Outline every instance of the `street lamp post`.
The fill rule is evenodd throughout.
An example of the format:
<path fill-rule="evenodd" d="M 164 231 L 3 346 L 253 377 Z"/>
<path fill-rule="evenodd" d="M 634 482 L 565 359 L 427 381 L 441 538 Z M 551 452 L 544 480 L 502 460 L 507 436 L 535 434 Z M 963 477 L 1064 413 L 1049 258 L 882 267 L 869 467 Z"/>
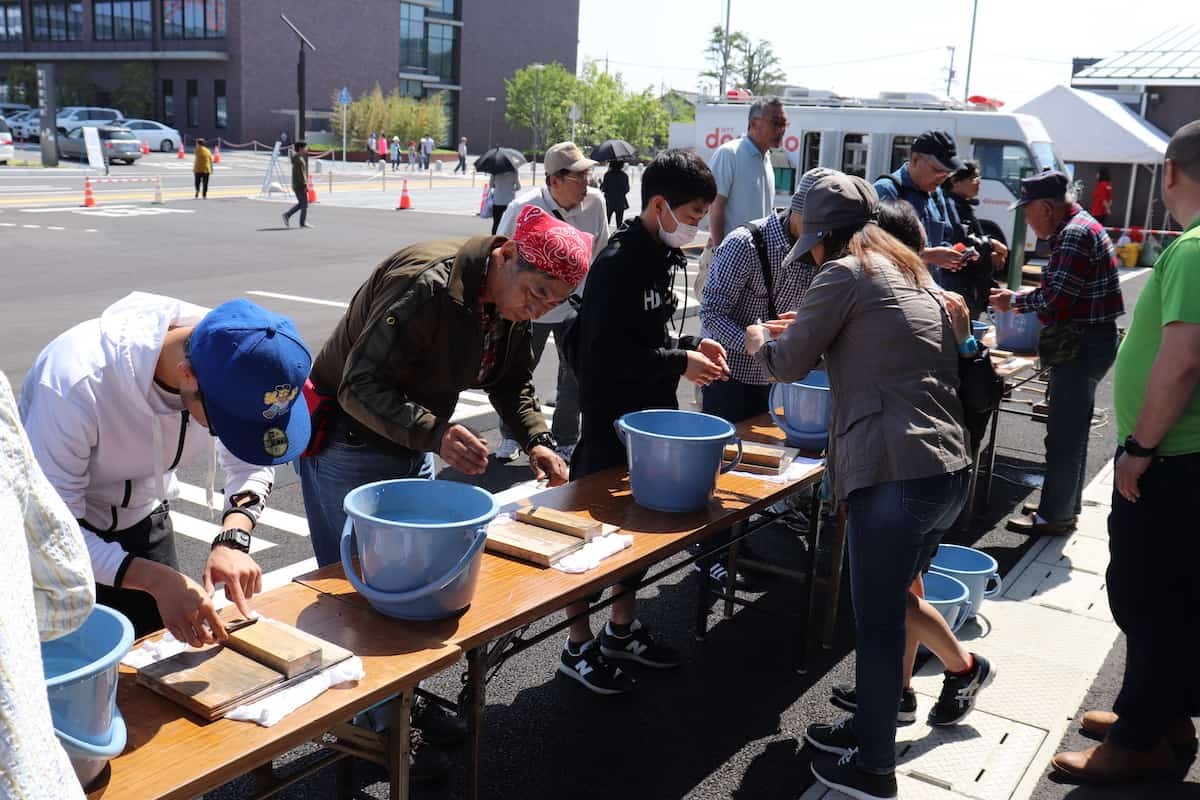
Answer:
<path fill-rule="evenodd" d="M 978 7 L 978 0 L 974 0 L 971 28 L 968 56 L 964 89 L 964 99 L 970 98 L 970 88 L 973 59 L 973 55 Z"/>
<path fill-rule="evenodd" d="M 299 50 L 297 68 L 297 96 L 298 103 L 295 140 L 303 140 L 305 135 L 306 111 L 306 81 L 305 58 L 305 46 L 315 53 L 315 47 L 282 12 L 279 17 L 296 35 L 299 41 Z"/>
<path fill-rule="evenodd" d="M 493 120 L 494 104 L 497 98 L 493 96 L 489 96 L 484 99 L 488 103 L 489 113 L 489 123 L 488 144 L 487 148 L 491 149 L 493 142 Z"/>
<path fill-rule="evenodd" d="M 530 66 L 535 70 L 535 94 L 533 142 L 534 156 L 532 168 L 532 175 L 531 184 L 536 186 L 536 169 L 538 154 L 540 150 L 541 116 L 540 91 L 540 75 L 545 66 L 543 63 L 535 63 Z"/>

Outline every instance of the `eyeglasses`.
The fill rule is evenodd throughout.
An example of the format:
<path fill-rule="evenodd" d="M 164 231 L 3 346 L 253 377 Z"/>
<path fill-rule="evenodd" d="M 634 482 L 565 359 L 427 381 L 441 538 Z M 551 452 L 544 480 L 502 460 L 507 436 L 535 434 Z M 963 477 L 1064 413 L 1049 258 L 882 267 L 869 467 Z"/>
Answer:
<path fill-rule="evenodd" d="M 777 117 L 773 118 L 758 118 L 763 122 L 768 124 L 774 128 L 779 129 L 786 129 L 788 122 L 787 118 L 783 117 Z"/>

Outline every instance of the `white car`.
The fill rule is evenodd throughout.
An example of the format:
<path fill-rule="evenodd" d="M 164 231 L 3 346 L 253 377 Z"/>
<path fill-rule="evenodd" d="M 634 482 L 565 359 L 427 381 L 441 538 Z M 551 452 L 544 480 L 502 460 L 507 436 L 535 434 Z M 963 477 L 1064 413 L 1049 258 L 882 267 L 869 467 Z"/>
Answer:
<path fill-rule="evenodd" d="M 15 155 L 13 144 L 13 138 L 10 130 L 3 117 L 0 117 L 0 165 L 6 165 L 8 161 L 14 159 Z"/>
<path fill-rule="evenodd" d="M 150 149 L 163 152 L 175 152 L 182 140 L 179 131 L 156 121 L 141 119 L 128 119 L 123 122 L 122 126 L 132 131 L 139 141 L 145 139 Z"/>
<path fill-rule="evenodd" d="M 120 124 L 124 118 L 122 113 L 118 110 L 113 108 L 78 106 L 68 106 L 58 110 L 56 118 L 56 127 L 60 129 L 71 130 L 76 127 L 87 126 L 94 126 L 99 127 L 107 125 Z"/>
<path fill-rule="evenodd" d="M 34 110 L 21 111 L 6 117 L 6 121 L 13 135 L 14 139 L 19 138 L 27 139 L 28 135 L 26 132 L 25 126 L 28 121 L 32 120 L 36 129 L 39 118 L 38 112 Z"/>

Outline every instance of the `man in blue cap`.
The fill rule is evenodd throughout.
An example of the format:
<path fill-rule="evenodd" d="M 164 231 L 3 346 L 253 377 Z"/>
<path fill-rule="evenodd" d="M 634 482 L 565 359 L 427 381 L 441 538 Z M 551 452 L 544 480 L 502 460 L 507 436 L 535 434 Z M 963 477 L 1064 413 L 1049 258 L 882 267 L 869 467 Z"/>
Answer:
<path fill-rule="evenodd" d="M 1008 520 L 1007 529 L 1033 535 L 1069 533 L 1081 511 L 1087 452 L 1097 386 L 1115 360 L 1118 342 L 1116 320 L 1124 311 L 1115 250 L 1104 228 L 1076 202 L 1076 194 L 1067 175 L 1059 171 L 1049 170 L 1022 180 L 1021 196 L 1011 208 L 1024 207 L 1027 224 L 1039 238 L 1050 241 L 1051 256 L 1042 271 L 1040 287 L 1020 294 L 1006 289 L 993 289 L 990 298 L 993 309 L 1037 314 L 1044 326 L 1038 347 L 1042 366 L 1051 368 L 1047 395 L 1051 405 L 1047 419 L 1045 479 L 1038 506 Z"/>
<path fill-rule="evenodd" d="M 100 317 L 79 324 L 54 339 L 39 355 L 21 386 L 20 413 L 39 465 L 81 526 L 97 583 L 97 601 L 126 613 L 140 636 L 165 626 L 178 639 L 196 646 L 226 637 L 211 598 L 216 584 L 224 583 L 228 598 L 249 615 L 248 599 L 261 590 L 261 570 L 250 556 L 250 534 L 272 488 L 275 466 L 296 458 L 309 442 L 310 420 L 300 392 L 311 367 L 311 356 L 291 321 L 244 300 L 231 301 L 211 310 L 166 297 L 135 292 L 106 309 Z M 203 459 L 209 464 L 209 502 L 218 461 L 225 475 L 225 500 L 220 533 L 214 538 L 201 583 L 179 572 L 168 504 L 178 493 L 174 471 L 181 463 Z"/>

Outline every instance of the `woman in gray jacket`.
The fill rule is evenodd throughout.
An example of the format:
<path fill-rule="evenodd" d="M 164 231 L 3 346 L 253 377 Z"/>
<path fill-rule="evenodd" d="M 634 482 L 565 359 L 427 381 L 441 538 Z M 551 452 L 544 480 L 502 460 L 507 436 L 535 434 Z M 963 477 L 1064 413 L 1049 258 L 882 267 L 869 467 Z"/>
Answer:
<path fill-rule="evenodd" d="M 800 380 L 824 358 L 833 396 L 829 459 L 830 483 L 835 500 L 848 506 L 851 587 L 856 620 L 856 710 L 851 722 L 810 726 L 805 738 L 817 748 L 843 758 L 813 759 L 812 772 L 826 785 L 860 798 L 896 798 L 894 732 L 902 687 L 906 611 L 910 602 L 909 586 L 930 560 L 944 530 L 950 527 L 964 504 L 969 462 L 958 395 L 958 334 L 969 327 L 964 303 L 954 295 L 941 296 L 918 256 L 875 223 L 878 198 L 869 183 L 838 172 L 816 182 L 806 198 L 803 232 L 790 257 L 808 254 L 821 268 L 793 319 L 747 328 L 746 347 L 777 381 Z M 974 705 L 974 695 L 994 674 L 985 659 L 969 655 L 958 664 L 949 663 L 942 713 L 960 719 Z"/>

